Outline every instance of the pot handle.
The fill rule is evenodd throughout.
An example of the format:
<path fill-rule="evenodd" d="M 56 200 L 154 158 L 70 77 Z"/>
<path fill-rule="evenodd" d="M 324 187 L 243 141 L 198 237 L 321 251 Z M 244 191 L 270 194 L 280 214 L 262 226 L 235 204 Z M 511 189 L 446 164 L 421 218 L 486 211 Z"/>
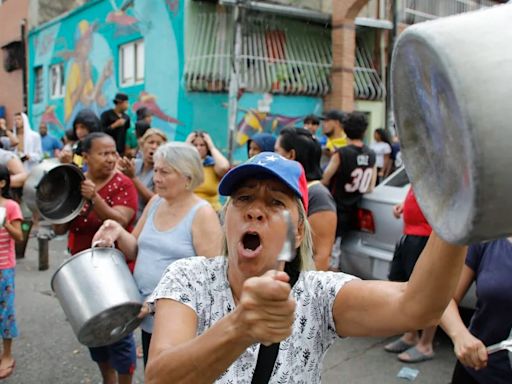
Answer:
<path fill-rule="evenodd" d="M 91 263 L 94 268 L 97 268 L 98 266 L 94 261 L 94 249 L 104 242 L 103 240 L 99 240 L 94 242 L 93 242 L 91 246 Z M 111 254 L 111 257 L 113 261 L 117 266 L 118 262 L 115 257 L 114 258 Z M 115 248 L 114 244 L 113 244 L 109 247 L 114 248 Z"/>

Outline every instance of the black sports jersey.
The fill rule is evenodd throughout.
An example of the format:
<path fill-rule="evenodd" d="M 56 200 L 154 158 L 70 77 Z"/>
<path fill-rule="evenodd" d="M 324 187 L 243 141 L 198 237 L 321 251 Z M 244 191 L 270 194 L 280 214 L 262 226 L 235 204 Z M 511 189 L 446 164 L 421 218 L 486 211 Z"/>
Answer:
<path fill-rule="evenodd" d="M 357 218 L 357 207 L 360 201 L 362 195 L 368 191 L 371 185 L 376 157 L 375 152 L 365 145 L 361 147 L 350 145 L 337 149 L 340 159 L 340 165 L 330 183 L 330 190 L 337 204 L 338 218 L 338 234 L 342 231 L 353 229 L 356 224 Z"/>

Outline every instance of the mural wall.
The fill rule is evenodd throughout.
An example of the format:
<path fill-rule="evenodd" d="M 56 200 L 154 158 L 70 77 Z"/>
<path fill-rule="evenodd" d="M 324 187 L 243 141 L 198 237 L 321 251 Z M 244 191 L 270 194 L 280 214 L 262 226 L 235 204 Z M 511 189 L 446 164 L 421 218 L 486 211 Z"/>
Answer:
<path fill-rule="evenodd" d="M 116 92 L 129 94 L 131 106 L 130 113 L 135 122 L 135 111 L 143 105 L 153 112 L 153 125 L 165 131 L 170 139 L 183 140 L 191 130 L 202 129 L 210 132 L 217 145 L 225 151 L 227 147 L 228 98 L 226 93 L 186 92 L 182 82 L 185 57 L 185 14 L 190 0 L 98 0 L 92 1 L 68 14 L 32 31 L 29 36 L 29 110 L 32 126 L 37 127 L 41 121 L 47 122 L 51 134 L 62 137 L 66 129 L 71 127 L 74 116 L 81 108 L 90 108 L 99 113 L 113 107 L 112 100 Z M 239 99 L 238 128 L 234 158 L 240 160 L 246 159 L 246 140 L 255 133 L 264 131 L 277 133 L 284 126 L 297 124 L 307 113 L 320 113 L 322 109 L 321 98 L 309 97 L 273 96 L 265 94 L 244 93 Z M 120 79 L 120 46 L 141 39 L 144 44 L 144 80 L 129 86 L 122 86 Z M 51 97 L 51 67 L 60 62 L 63 68 L 64 90 L 58 97 Z M 35 77 L 36 71 L 41 74 L 40 80 Z"/>

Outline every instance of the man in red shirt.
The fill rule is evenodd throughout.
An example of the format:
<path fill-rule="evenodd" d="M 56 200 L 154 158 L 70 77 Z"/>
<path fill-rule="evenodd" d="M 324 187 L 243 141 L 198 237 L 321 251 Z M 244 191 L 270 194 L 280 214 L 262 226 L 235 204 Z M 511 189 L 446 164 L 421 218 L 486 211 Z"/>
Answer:
<path fill-rule="evenodd" d="M 409 280 L 417 260 L 426 244 L 431 233 L 432 229 L 425 218 L 417 202 L 412 188 L 410 188 L 403 203 L 397 205 L 393 208 L 393 212 L 396 218 L 400 218 L 403 213 L 404 230 L 404 234 L 397 245 L 395 249 L 394 255 L 389 275 L 389 280 L 393 281 L 404 282 Z M 385 350 L 392 353 L 399 353 L 398 358 L 401 361 L 411 363 L 419 362 L 429 360 L 434 357 L 433 347 L 432 343 L 435 334 L 436 326 L 422 330 L 420 338 L 417 331 L 407 332 L 398 339 L 385 346 Z"/>

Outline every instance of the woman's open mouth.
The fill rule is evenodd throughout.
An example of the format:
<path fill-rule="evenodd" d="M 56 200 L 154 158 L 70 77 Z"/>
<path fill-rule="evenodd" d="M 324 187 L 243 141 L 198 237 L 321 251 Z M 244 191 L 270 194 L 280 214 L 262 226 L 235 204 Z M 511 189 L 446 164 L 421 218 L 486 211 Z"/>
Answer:
<path fill-rule="evenodd" d="M 260 235 L 256 232 L 248 232 L 243 235 L 239 244 L 239 254 L 244 257 L 251 258 L 255 257 L 261 252 L 262 248 Z"/>

